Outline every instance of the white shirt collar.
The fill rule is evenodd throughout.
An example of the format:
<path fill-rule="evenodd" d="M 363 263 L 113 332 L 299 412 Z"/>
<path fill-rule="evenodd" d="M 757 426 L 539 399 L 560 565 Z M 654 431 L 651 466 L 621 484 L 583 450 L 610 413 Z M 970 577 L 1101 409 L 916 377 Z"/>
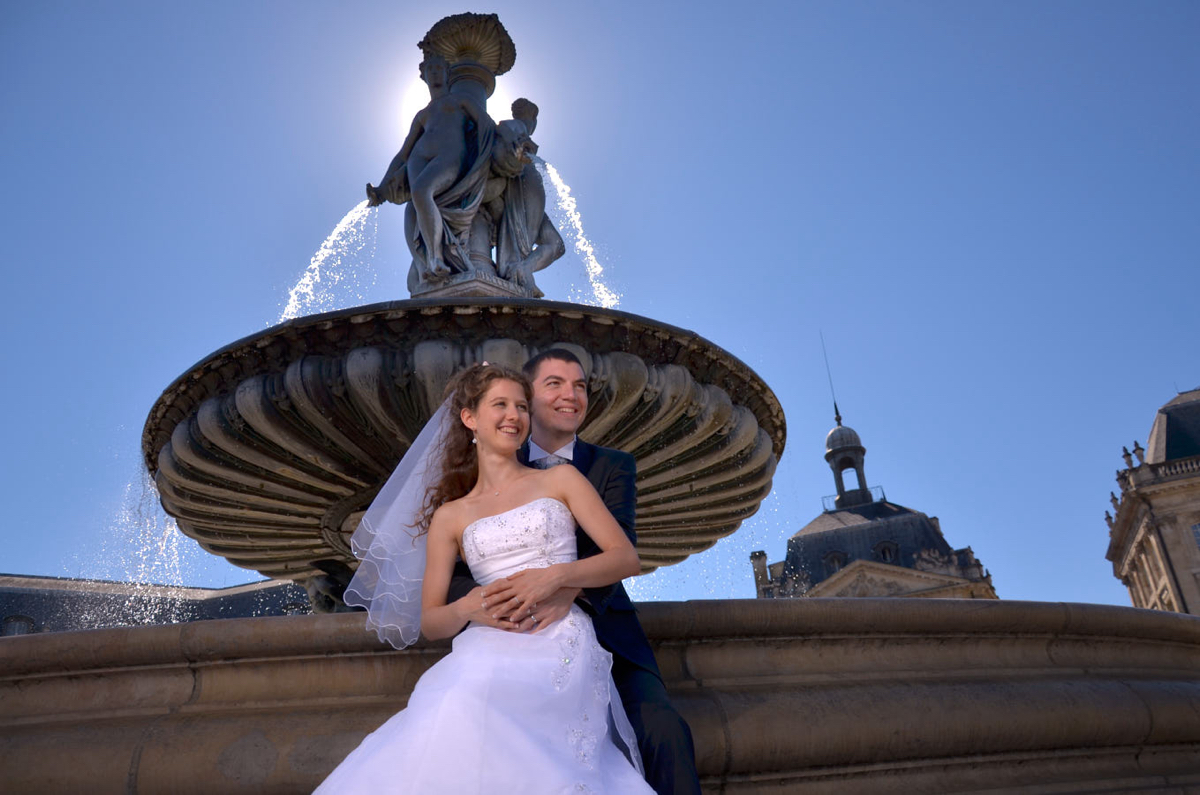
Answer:
<path fill-rule="evenodd" d="M 532 462 L 549 456 L 552 453 L 546 451 L 538 445 L 531 438 L 529 442 L 529 456 L 528 460 Z M 554 452 L 553 454 L 572 461 L 574 449 L 576 443 L 577 437 L 573 437 L 569 442 Z"/>

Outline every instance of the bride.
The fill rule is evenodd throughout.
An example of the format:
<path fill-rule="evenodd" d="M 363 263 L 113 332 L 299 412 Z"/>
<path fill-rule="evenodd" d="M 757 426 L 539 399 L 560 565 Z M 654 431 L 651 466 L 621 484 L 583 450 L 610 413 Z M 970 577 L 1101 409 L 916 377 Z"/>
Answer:
<path fill-rule="evenodd" d="M 399 649 L 417 639 L 417 629 L 430 640 L 455 636 L 451 653 L 425 672 L 404 708 L 364 740 L 318 788 L 317 793 L 639 793 L 653 793 L 641 775 L 636 742 L 610 674 L 611 655 L 598 645 L 591 620 L 575 605 L 563 619 L 538 626 L 537 604 L 562 587 L 604 586 L 639 572 L 638 555 L 587 479 L 570 465 L 538 470 L 522 466 L 515 456 L 528 435 L 531 386 L 520 373 L 484 362 L 457 374 L 448 388 L 449 397 L 427 425 L 363 519 L 351 542 L 361 562 L 345 601 L 368 607 L 368 624 Z M 481 585 L 456 602 L 446 603 L 452 570 L 460 555 Z M 506 577 L 515 595 L 500 605 L 486 602 L 484 587 Z M 582 560 L 576 558 L 575 523 L 595 541 L 602 552 Z M 528 634 L 514 631 L 519 621 L 529 617 L 537 628 Z"/>

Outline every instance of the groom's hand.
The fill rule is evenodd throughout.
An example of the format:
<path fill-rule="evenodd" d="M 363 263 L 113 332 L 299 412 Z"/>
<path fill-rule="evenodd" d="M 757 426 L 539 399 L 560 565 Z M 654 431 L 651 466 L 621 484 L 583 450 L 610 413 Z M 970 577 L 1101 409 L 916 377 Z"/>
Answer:
<path fill-rule="evenodd" d="M 535 632 L 547 627 L 566 616 L 575 600 L 582 591 L 578 588 L 564 587 L 556 591 L 553 595 L 538 603 L 538 607 L 532 616 L 527 616 L 516 625 L 516 630 L 522 632 Z"/>
<path fill-rule="evenodd" d="M 541 603 L 555 594 L 560 588 L 560 574 L 562 566 L 552 565 L 541 568 L 531 568 L 518 571 L 504 579 L 489 584 L 484 590 L 485 604 L 495 618 L 505 618 L 518 623 L 528 618 L 536 617 Z"/>

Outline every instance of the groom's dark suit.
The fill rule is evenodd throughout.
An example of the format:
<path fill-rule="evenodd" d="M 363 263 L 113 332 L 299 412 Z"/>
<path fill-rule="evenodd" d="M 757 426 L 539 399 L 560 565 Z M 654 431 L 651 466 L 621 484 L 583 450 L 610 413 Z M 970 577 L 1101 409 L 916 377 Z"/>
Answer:
<path fill-rule="evenodd" d="M 671 705 L 651 648 L 623 585 L 619 582 L 607 587 L 585 589 L 579 605 L 591 615 L 599 643 L 613 654 L 613 677 L 629 719 L 636 733 L 647 779 L 658 795 L 681 795 L 699 792 L 691 733 L 686 723 Z M 636 466 L 633 456 L 620 451 L 596 446 L 577 439 L 571 463 L 590 481 L 631 542 L 635 544 Z M 462 596 L 475 586 L 466 566 L 460 562 L 456 567 L 451 587 L 451 600 Z M 601 551 L 592 539 L 577 526 L 577 555 L 583 559 Z M 528 445 L 517 453 L 521 462 L 528 465 Z"/>

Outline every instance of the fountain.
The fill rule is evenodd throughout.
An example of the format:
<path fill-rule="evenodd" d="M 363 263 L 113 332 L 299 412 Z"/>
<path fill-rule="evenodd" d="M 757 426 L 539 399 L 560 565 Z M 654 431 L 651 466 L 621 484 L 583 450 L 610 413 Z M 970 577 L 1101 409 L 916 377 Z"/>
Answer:
<path fill-rule="evenodd" d="M 412 258 L 408 281 L 414 298 L 294 319 L 229 345 L 204 359 L 170 385 L 152 409 L 143 434 L 143 452 L 167 511 L 206 550 L 270 577 L 300 581 L 333 600 L 314 600 L 319 607 L 335 606 L 338 594 L 327 576 L 355 564 L 348 540 L 366 507 L 438 404 L 447 380 L 461 368 L 484 359 L 517 367 L 541 349 L 557 346 L 571 348 L 585 364 L 591 409 L 580 435 L 587 441 L 632 452 L 639 464 L 638 535 L 644 571 L 677 563 L 736 530 L 770 492 L 772 474 L 786 442 L 783 412 L 774 394 L 744 363 L 693 332 L 613 310 L 542 300 L 533 275 L 565 253 L 564 242 L 545 212 L 546 192 L 534 156 L 537 106 L 525 99 L 514 102 L 512 119 L 494 123 L 483 109 L 496 81 L 515 61 L 513 43 L 495 15 L 460 15 L 440 21 L 421 42 L 434 109 L 453 120 L 451 132 L 437 130 L 427 107 L 377 187 L 367 184 L 368 204 L 401 203 Z M 429 171 L 444 159 L 450 164 L 439 193 L 428 190 Z M 579 223 L 569 192 L 562 190 L 567 217 Z M 586 251 L 591 245 L 576 230 L 576 239 Z"/>
<path fill-rule="evenodd" d="M 366 734 L 402 705 L 414 682 L 448 647 L 423 643 L 397 653 L 365 631 L 361 614 L 339 612 L 340 589 L 354 563 L 347 541 L 362 513 L 437 404 L 447 381 L 458 370 L 482 359 L 517 366 L 545 347 L 570 347 L 585 363 L 591 407 L 583 438 L 630 452 L 638 459 L 638 546 L 645 571 L 673 564 L 710 547 L 760 508 L 787 440 L 783 412 L 771 389 L 738 359 L 698 334 L 613 309 L 544 300 L 534 275 L 565 253 L 565 243 L 546 215 L 546 192 L 535 156 L 536 105 L 519 99 L 507 120 L 495 123 L 485 109 L 496 78 L 515 65 L 516 48 L 495 15 L 460 14 L 439 21 L 420 43 L 431 104 L 378 185 L 367 185 L 367 205 L 403 204 L 412 299 L 294 318 L 226 346 L 190 368 L 163 392 L 146 421 L 141 448 L 166 510 L 206 550 L 273 578 L 301 581 L 324 613 L 0 638 L 0 778 L 17 791 L 300 792 L 309 790 Z M 1196 784 L 1200 760 L 1200 620 L 1100 606 L 944 600 L 798 599 L 643 604 L 641 614 L 676 704 L 693 729 L 706 792 L 935 792 L 1055 784 L 1057 792 Z"/>

